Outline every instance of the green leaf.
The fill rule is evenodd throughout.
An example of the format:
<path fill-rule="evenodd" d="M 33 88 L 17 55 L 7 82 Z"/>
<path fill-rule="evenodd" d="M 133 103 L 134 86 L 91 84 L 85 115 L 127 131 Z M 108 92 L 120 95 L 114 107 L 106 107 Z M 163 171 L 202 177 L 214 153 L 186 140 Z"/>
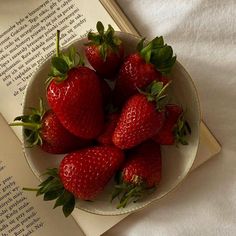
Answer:
<path fill-rule="evenodd" d="M 28 122 L 33 123 L 41 124 L 39 123 L 41 123 L 41 115 L 37 114 L 33 114 L 28 117 Z"/>
<path fill-rule="evenodd" d="M 180 141 L 182 145 L 188 145 L 188 142 L 186 140 L 182 139 L 180 140 L 182 141 Z"/>
<path fill-rule="evenodd" d="M 147 64 L 148 63 L 150 62 L 151 54 L 152 53 L 150 49 L 149 51 L 146 52 L 144 58 Z"/>
<path fill-rule="evenodd" d="M 42 187 L 48 184 L 53 178 L 53 176 L 49 176 L 49 177 L 38 185 L 40 187 Z"/>
<path fill-rule="evenodd" d="M 44 186 L 42 188 L 41 193 L 45 193 L 51 191 L 57 190 L 61 188 L 62 186 L 62 184 L 58 178 L 55 178 L 49 182 Z"/>
<path fill-rule="evenodd" d="M 53 191 L 46 192 L 44 195 L 44 201 L 48 201 L 53 200 L 57 198 L 63 193 L 64 189 L 63 188 Z"/>
<path fill-rule="evenodd" d="M 59 206 L 62 206 L 63 205 L 71 199 L 71 195 L 72 196 L 74 195 L 66 190 L 64 190 L 64 191 L 59 197 L 56 201 L 55 204 L 53 208 L 55 208 Z"/>
<path fill-rule="evenodd" d="M 161 63 L 162 65 L 162 61 L 160 49 L 153 49 L 152 51 L 151 60 L 152 64 L 154 64 L 157 68 Z"/>
<path fill-rule="evenodd" d="M 152 52 L 151 48 L 152 50 L 152 46 L 150 43 L 140 51 L 140 53 L 143 59 L 144 58 L 147 64 L 148 63 L 150 62 L 151 54 L 152 56 Z"/>
<path fill-rule="evenodd" d="M 119 46 L 122 42 L 120 38 L 116 36 L 115 37 L 115 32 L 112 26 L 110 25 L 108 25 L 108 29 L 105 31 L 103 24 L 99 21 L 97 23 L 97 29 L 98 33 L 94 33 L 90 32 L 88 34 L 88 43 L 84 44 L 87 46 L 97 45 L 99 48 L 101 57 L 102 57 L 104 61 L 106 60 L 107 52 L 108 49 L 114 51 L 112 52 L 118 53 L 119 51 Z"/>
<path fill-rule="evenodd" d="M 160 48 L 159 55 L 160 58 L 162 62 L 163 62 L 167 61 L 171 59 L 173 54 L 173 51 L 171 47 L 167 45 L 166 45 L 162 48 Z"/>
<path fill-rule="evenodd" d="M 108 50 L 107 45 L 107 43 L 106 45 L 105 43 L 101 45 L 99 49 L 100 54 L 103 60 L 106 61 L 107 53 L 107 48 Z"/>
<path fill-rule="evenodd" d="M 154 49 L 159 48 L 164 46 L 164 40 L 162 36 L 154 38 L 151 42 L 152 44 L 152 48 Z"/>
<path fill-rule="evenodd" d="M 63 209 L 63 214 L 64 212 L 65 217 L 67 217 L 71 214 L 74 209 L 75 205 L 75 199 L 73 195 L 71 195 L 71 197 L 64 205 L 62 209 Z"/>
<path fill-rule="evenodd" d="M 69 56 L 70 55 L 62 54 L 61 54 L 60 58 L 64 60 L 68 67 L 68 70 L 73 67 L 74 63 L 74 58 L 72 61 Z"/>
<path fill-rule="evenodd" d="M 148 102 L 152 102 L 156 99 L 150 94 L 147 94 L 147 96 L 146 94 L 147 99 Z"/>
<path fill-rule="evenodd" d="M 108 28 L 106 32 L 105 33 L 105 38 L 107 41 L 108 42 L 113 44 L 113 40 L 114 32 L 115 32 L 111 25 L 108 25 Z"/>
<path fill-rule="evenodd" d="M 104 34 L 104 27 L 101 21 L 98 21 L 96 27 L 99 34 L 102 35 Z"/>
<path fill-rule="evenodd" d="M 66 74 L 69 69 L 68 65 L 67 65 L 66 61 L 59 57 L 53 57 L 52 59 L 52 63 L 53 67 L 57 69 L 61 74 Z"/>
<path fill-rule="evenodd" d="M 172 68 L 175 63 L 176 59 L 176 56 L 172 57 L 168 62 L 158 65 L 157 68 L 160 72 L 167 74 L 170 73 L 170 72 Z"/>
<path fill-rule="evenodd" d="M 142 48 L 143 50 L 145 38 L 142 38 L 138 44 L 137 45 L 136 50 L 139 52 L 141 52 Z"/>
<path fill-rule="evenodd" d="M 92 32 L 89 32 L 88 35 L 88 40 L 92 41 L 92 44 L 90 45 L 97 44 L 95 45 L 100 45 L 101 41 L 101 36 Z"/>
<path fill-rule="evenodd" d="M 50 76 L 53 77 L 59 77 L 63 75 L 63 74 L 54 67 L 51 67 L 51 70 L 48 75 L 50 78 Z"/>
<path fill-rule="evenodd" d="M 163 87 L 163 83 L 161 82 L 156 82 L 155 84 L 154 82 L 151 88 L 151 95 L 155 96 L 159 94 L 161 91 Z"/>
<path fill-rule="evenodd" d="M 122 190 L 121 188 L 115 188 L 112 193 L 110 201 L 111 202 L 118 196 L 121 194 Z"/>

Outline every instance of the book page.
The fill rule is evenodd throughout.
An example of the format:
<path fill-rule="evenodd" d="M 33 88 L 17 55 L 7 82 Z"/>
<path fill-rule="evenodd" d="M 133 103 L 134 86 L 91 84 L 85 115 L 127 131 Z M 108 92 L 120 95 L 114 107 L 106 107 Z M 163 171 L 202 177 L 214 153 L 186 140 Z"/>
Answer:
<path fill-rule="evenodd" d="M 0 0 L 1 5 L 0 12 L 1 23 L 0 26 L 0 97 L 1 101 L 0 106 L 0 111 L 7 121 L 10 122 L 17 116 L 21 114 L 21 108 L 25 91 L 27 84 L 39 66 L 55 52 L 55 44 L 56 30 L 61 30 L 61 45 L 62 47 L 79 38 L 85 37 L 90 30 L 95 30 L 97 21 L 102 21 L 106 28 L 109 23 L 118 31 L 117 26 L 100 2 L 99 0 L 93 0 L 89 1 L 81 0 L 27 0 L 23 1 L 13 0 L 4 1 Z"/>
<path fill-rule="evenodd" d="M 46 202 L 42 200 L 42 197 L 36 197 L 35 192 L 22 191 L 22 187 L 28 187 L 35 188 L 40 183 L 35 176 L 34 176 L 29 167 L 22 152 L 20 141 L 15 136 L 13 132 L 4 119 L 0 115 L 0 141 L 1 139 L 0 146 L 0 235 L 3 236 L 21 236 L 25 235 L 42 236 L 42 235 L 49 236 L 53 235 L 62 236 L 68 235 L 72 236 L 75 235 L 77 236 L 84 235 L 74 220 L 72 216 L 65 218 L 60 207 L 57 209 L 52 209 L 54 202 Z"/>

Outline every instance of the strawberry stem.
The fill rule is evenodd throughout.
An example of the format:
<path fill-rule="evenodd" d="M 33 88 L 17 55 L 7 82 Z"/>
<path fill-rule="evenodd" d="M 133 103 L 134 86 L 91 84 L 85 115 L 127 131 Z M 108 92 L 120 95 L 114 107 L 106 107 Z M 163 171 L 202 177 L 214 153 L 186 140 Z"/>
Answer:
<path fill-rule="evenodd" d="M 57 30 L 56 35 L 56 57 L 59 57 L 60 51 L 60 43 L 59 45 L 60 37 L 60 30 Z"/>
<path fill-rule="evenodd" d="M 16 123 L 11 123 L 8 125 L 13 126 L 24 126 L 22 127 L 35 131 L 33 130 L 37 130 L 41 128 L 41 124 L 32 123 L 20 122 L 14 122 Z"/>
<path fill-rule="evenodd" d="M 83 59 L 82 58 L 77 51 L 77 49 L 71 46 L 67 51 L 63 52 L 60 51 L 60 32 L 61 31 L 57 30 L 56 37 L 56 54 L 51 60 L 51 69 L 48 75 L 49 77 L 45 82 L 48 87 L 52 80 L 54 80 L 58 83 L 62 82 L 67 79 L 68 75 L 68 72 L 73 68 L 84 65 Z"/>

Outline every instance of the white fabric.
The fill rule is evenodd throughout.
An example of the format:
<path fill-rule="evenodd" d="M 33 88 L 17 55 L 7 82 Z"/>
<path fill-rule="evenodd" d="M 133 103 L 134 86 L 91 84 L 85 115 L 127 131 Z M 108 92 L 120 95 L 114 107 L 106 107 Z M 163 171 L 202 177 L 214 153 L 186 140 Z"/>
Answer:
<path fill-rule="evenodd" d="M 171 45 L 179 60 L 186 68 L 194 80 L 198 89 L 202 108 L 203 119 L 222 145 L 222 150 L 220 154 L 192 173 L 177 190 L 171 193 L 164 199 L 139 212 L 129 216 L 108 232 L 105 236 L 140 236 L 160 236 L 215 236 L 236 236 L 236 105 L 236 0 L 174 0 L 118 0 L 118 2 L 142 35 L 151 38 L 163 35 L 167 43 Z"/>

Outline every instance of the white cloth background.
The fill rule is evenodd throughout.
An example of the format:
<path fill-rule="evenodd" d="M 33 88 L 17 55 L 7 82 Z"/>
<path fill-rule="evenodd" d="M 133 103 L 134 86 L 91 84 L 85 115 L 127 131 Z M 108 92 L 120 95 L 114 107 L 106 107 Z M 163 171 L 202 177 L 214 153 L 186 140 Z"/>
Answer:
<path fill-rule="evenodd" d="M 147 208 L 128 217 L 108 232 L 105 236 L 146 236 L 167 236 L 213 236 L 236 235 L 236 0 L 230 0 L 155 0 L 118 0 L 118 2 L 141 34 L 150 38 L 163 35 L 167 43 L 173 47 L 178 59 L 191 75 L 197 86 L 201 103 L 203 119 L 222 145 L 221 153 L 192 173 L 178 189 L 162 200 L 153 204 Z"/>

